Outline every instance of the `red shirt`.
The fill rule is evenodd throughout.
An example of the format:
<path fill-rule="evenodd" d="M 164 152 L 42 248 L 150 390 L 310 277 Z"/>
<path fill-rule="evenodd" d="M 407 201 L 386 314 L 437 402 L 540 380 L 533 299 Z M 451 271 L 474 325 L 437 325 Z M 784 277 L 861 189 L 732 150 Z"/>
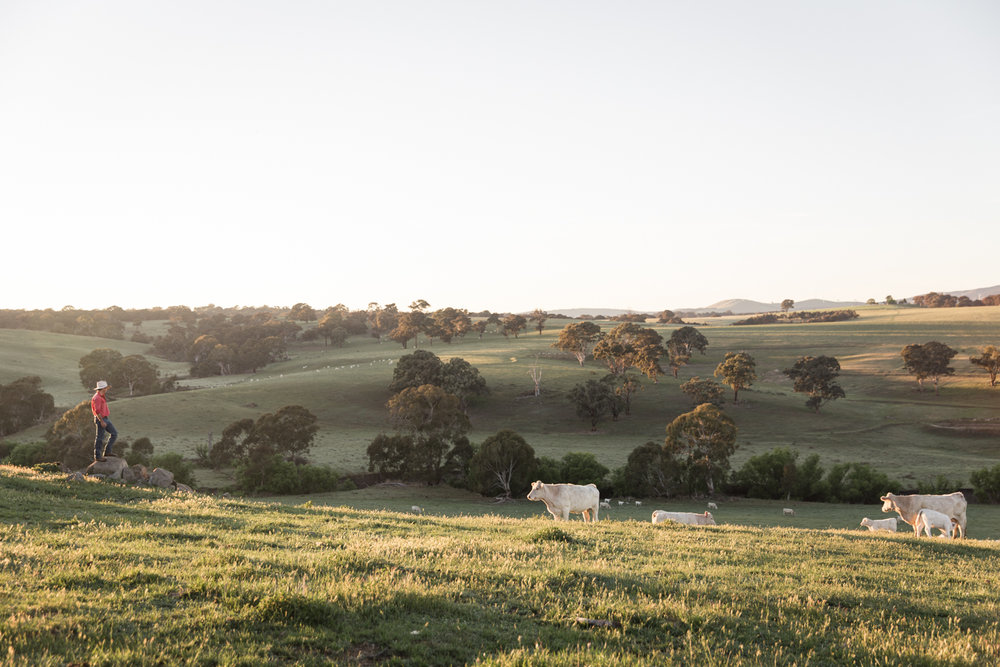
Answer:
<path fill-rule="evenodd" d="M 96 392 L 92 398 L 91 402 L 92 412 L 95 417 L 105 418 L 109 417 L 109 410 L 107 402 L 104 396 L 100 392 Z"/>

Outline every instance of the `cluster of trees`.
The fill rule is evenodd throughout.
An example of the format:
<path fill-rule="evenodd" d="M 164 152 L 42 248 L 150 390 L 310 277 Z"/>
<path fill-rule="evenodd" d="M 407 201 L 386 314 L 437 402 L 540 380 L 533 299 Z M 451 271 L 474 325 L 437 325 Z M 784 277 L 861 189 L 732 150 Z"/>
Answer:
<path fill-rule="evenodd" d="M 761 313 L 733 323 L 735 325 L 755 325 L 779 323 L 813 323 L 846 321 L 858 318 L 858 313 L 852 309 L 842 309 L 840 310 L 810 311 L 795 313 L 784 312 L 780 313 Z M 784 302 L 781 307 L 785 308 Z"/>
<path fill-rule="evenodd" d="M 932 308 L 962 307 L 983 306 L 991 306 L 1000 305 L 1000 294 L 990 295 L 983 298 L 973 300 L 966 296 L 956 296 L 948 294 L 943 294 L 935 292 L 931 292 L 926 294 L 914 296 L 911 302 L 916 306 Z"/>
<path fill-rule="evenodd" d="M 42 379 L 37 376 L 25 376 L 5 385 L 0 384 L 0 437 L 8 435 L 42 422 L 53 414 L 55 409 L 53 396 L 42 390 Z"/>
<path fill-rule="evenodd" d="M 344 490 L 353 486 L 331 468 L 307 464 L 307 458 L 318 430 L 317 417 L 301 405 L 287 405 L 272 413 L 266 413 L 255 420 L 247 418 L 232 423 L 223 430 L 221 439 L 210 447 L 199 447 L 197 454 L 202 462 L 215 468 L 230 465 L 235 466 L 237 486 L 246 493 L 265 493 L 288 494 Z"/>
<path fill-rule="evenodd" d="M 194 319 L 173 319 L 167 333 L 153 340 L 153 350 L 161 357 L 175 361 L 188 361 L 192 375 L 196 377 L 252 372 L 263 366 L 286 356 L 288 343 L 301 331 L 301 327 L 293 322 L 275 318 L 269 311 L 247 316 L 240 314 L 230 316 L 220 313 Z"/>
<path fill-rule="evenodd" d="M 79 359 L 81 384 L 88 389 L 92 389 L 98 380 L 106 380 L 111 386 L 127 389 L 129 396 L 148 395 L 173 391 L 176 385 L 177 377 L 173 375 L 161 378 L 157 366 L 141 355 L 123 355 L 118 351 L 107 348 L 98 348 Z"/>
<path fill-rule="evenodd" d="M 466 310 L 448 307 L 429 312 L 430 305 L 423 299 L 410 303 L 408 311 L 401 312 L 395 304 L 380 305 L 376 303 L 370 304 L 367 313 L 367 326 L 372 336 L 380 340 L 388 339 L 398 343 L 406 350 L 411 340 L 417 348 L 422 335 L 431 345 L 435 339 L 449 343 L 472 332 L 482 338 L 486 331 L 492 330 L 506 337 L 513 335 L 516 339 L 528 326 L 529 321 L 534 322 L 534 327 L 541 335 L 546 321 L 554 316 L 537 309 L 528 317 L 518 314 L 501 315 L 487 311 L 471 314 Z M 478 318 L 474 323 L 473 315 Z"/>
<path fill-rule="evenodd" d="M 127 312 L 117 306 L 104 310 L 77 310 L 68 306 L 60 310 L 0 310 L 0 328 L 11 329 L 23 329 L 75 335 L 82 335 L 115 339 L 123 339 L 125 330 L 124 322 L 128 320 Z"/>
<path fill-rule="evenodd" d="M 466 434 L 470 428 L 468 409 L 470 402 L 488 393 L 488 387 L 477 369 L 463 359 L 455 357 L 445 362 L 429 351 L 418 350 L 402 357 L 396 365 L 389 388 L 394 394 L 386 405 L 395 433 L 378 435 L 368 447 L 369 471 L 384 476 L 423 480 L 435 484 L 444 481 L 455 483 L 465 478 L 472 449 Z"/>

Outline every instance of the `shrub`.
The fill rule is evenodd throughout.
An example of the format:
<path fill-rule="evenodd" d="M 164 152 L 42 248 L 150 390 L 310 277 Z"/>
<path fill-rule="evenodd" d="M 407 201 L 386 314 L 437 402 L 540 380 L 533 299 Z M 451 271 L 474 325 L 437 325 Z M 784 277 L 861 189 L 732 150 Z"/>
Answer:
<path fill-rule="evenodd" d="M 561 464 L 558 460 L 548 457 L 543 456 L 537 458 L 534 477 L 538 480 L 548 483 L 556 483 L 560 482 L 562 473 Z"/>
<path fill-rule="evenodd" d="M 971 484 L 976 498 L 979 502 L 996 503 L 1000 503 L 1000 463 L 991 468 L 984 468 L 973 472 L 970 477 Z"/>
<path fill-rule="evenodd" d="M 729 488 L 730 493 L 744 494 L 750 497 L 768 499 L 779 499 L 783 498 L 813 501 L 827 501 L 828 487 L 823 480 L 823 470 L 819 464 L 819 455 L 812 454 L 801 464 L 797 463 L 798 453 L 785 448 L 776 448 L 770 452 L 753 457 L 746 462 L 741 469 L 733 474 Z"/>
<path fill-rule="evenodd" d="M 883 473 L 874 470 L 869 464 L 861 463 L 844 463 L 833 466 L 827 475 L 826 481 L 829 487 L 829 500 L 850 503 L 876 503 L 888 488 L 899 488 L 899 483 L 890 479 Z"/>
<path fill-rule="evenodd" d="M 583 485 L 590 484 L 601 485 L 609 472 L 608 468 L 598 462 L 593 453 L 569 452 L 562 458 L 562 482 Z"/>
<path fill-rule="evenodd" d="M 45 460 L 45 443 L 20 443 L 15 445 L 8 455 L 5 460 L 10 464 L 23 467 L 30 467 Z"/>
<path fill-rule="evenodd" d="M 749 497 L 754 498 L 770 499 L 791 498 L 797 475 L 796 460 L 799 455 L 788 449 L 778 448 L 767 453 L 752 457 L 737 471 L 733 475 L 733 484 L 735 488 L 741 490 Z"/>
<path fill-rule="evenodd" d="M 182 483 L 192 487 L 195 486 L 194 469 L 193 464 L 186 462 L 179 453 L 166 453 L 153 457 L 150 463 L 153 468 L 159 467 L 169 471 L 173 474 L 175 482 Z"/>
<path fill-rule="evenodd" d="M 934 480 L 921 480 L 917 486 L 917 492 L 921 494 L 948 494 L 953 492 L 959 488 L 962 484 L 960 480 L 953 482 L 946 478 L 943 474 L 939 474 Z"/>
<path fill-rule="evenodd" d="M 240 489 L 248 493 L 269 493 L 279 495 L 291 495 L 335 491 L 348 488 L 341 484 L 339 475 L 330 467 L 309 465 L 297 465 L 284 459 L 279 454 L 237 467 L 237 483 Z"/>
<path fill-rule="evenodd" d="M 154 447 L 148 437 L 140 437 L 131 446 L 130 463 L 138 463 L 148 467 L 152 464 Z"/>

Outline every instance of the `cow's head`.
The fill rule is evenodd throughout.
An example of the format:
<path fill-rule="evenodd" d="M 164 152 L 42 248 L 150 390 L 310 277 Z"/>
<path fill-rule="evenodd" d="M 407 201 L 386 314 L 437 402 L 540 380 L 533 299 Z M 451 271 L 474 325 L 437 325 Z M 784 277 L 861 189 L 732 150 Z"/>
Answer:
<path fill-rule="evenodd" d="M 870 527 L 871 525 L 871 520 L 867 517 L 866 517 L 861 520 L 860 526 L 863 527 Z"/>
<path fill-rule="evenodd" d="M 882 512 L 898 511 L 898 508 L 895 502 L 893 494 L 889 493 L 879 499 L 883 501 Z"/>
<path fill-rule="evenodd" d="M 544 488 L 543 482 L 539 481 L 535 481 L 532 485 L 531 489 L 527 495 L 528 500 L 539 500 L 541 497 L 541 493 Z"/>

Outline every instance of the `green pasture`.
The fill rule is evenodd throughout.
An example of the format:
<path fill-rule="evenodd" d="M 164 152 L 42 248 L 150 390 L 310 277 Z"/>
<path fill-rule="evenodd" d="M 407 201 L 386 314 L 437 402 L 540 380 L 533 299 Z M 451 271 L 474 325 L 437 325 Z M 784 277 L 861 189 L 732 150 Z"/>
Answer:
<path fill-rule="evenodd" d="M 1000 549 L 995 541 L 916 539 L 910 534 L 878 536 L 856 530 L 822 530 L 792 526 L 726 524 L 712 528 L 627 520 L 555 522 L 538 514 L 525 518 L 488 514 L 416 515 L 406 511 L 269 503 L 119 486 L 0 466 L 0 597 L 3 601 L 0 661 L 10 666 L 195 664 L 202 665 L 297 664 L 638 666 L 667 665 L 983 665 L 1000 663 L 1000 604 L 995 593 Z"/>
<path fill-rule="evenodd" d="M 910 485 L 942 475 L 965 484 L 971 471 L 1000 462 L 998 437 L 961 437 L 930 426 L 944 420 L 999 417 L 1000 389 L 990 389 L 986 373 L 967 362 L 980 346 L 1000 343 L 1000 307 L 925 309 L 878 306 L 858 308 L 859 320 L 838 323 L 730 326 L 736 318 L 706 318 L 693 324 L 709 339 L 707 355 L 696 355 L 676 380 L 668 374 L 655 383 L 644 378 L 630 416 L 602 423 L 594 434 L 575 414 L 565 395 L 574 384 L 606 374 L 602 364 L 589 359 L 584 366 L 550 346 L 568 320 L 550 319 L 542 335 L 527 330 L 516 339 L 488 333 L 481 340 L 474 334 L 452 343 L 419 344 L 445 359 L 459 355 L 480 370 L 492 393 L 471 409 L 472 440 L 477 443 L 500 429 L 511 428 L 523 435 L 539 455 L 559 458 L 571 451 L 592 452 L 606 467 L 619 468 L 636 445 L 663 440 L 665 425 L 692 406 L 678 386 L 693 376 L 710 377 L 726 352 L 745 350 L 756 358 L 759 381 L 724 408 L 739 426 L 739 447 L 732 464 L 779 446 L 820 455 L 825 467 L 838 462 L 863 461 Z M 385 409 L 394 363 L 415 348 L 353 336 L 343 348 L 326 347 L 320 343 L 294 343 L 287 361 L 266 366 L 256 374 L 180 381 L 190 391 L 128 399 L 113 391 L 112 417 L 124 438 L 149 437 L 159 451 L 176 451 L 190 457 L 198 446 L 217 438 L 228 423 L 300 403 L 318 416 L 321 428 L 312 451 L 312 459 L 349 473 L 367 468 L 366 447 L 376 434 L 389 430 Z M 133 343 L 20 331 L 0 331 L 1 382 L 28 374 L 38 374 L 58 404 L 68 406 L 89 396 L 77 378 L 77 359 L 98 346 L 148 354 L 148 347 Z M 841 381 L 848 397 L 825 405 L 818 415 L 808 410 L 781 371 L 803 355 L 835 355 L 843 367 Z M 904 345 L 938 340 L 960 351 L 953 362 L 957 374 L 942 380 L 939 395 L 930 388 L 918 393 L 916 381 L 904 372 L 899 353 Z M 19 442 L 40 438 L 45 427 L 37 427 L 10 438 Z M 532 396 L 531 366 L 541 370 L 541 396 Z M 185 373 L 185 366 L 152 359 L 165 371 Z M 653 325 L 667 338 L 678 325 Z"/>
<path fill-rule="evenodd" d="M 338 507 L 366 510 L 411 513 L 414 506 L 421 507 L 424 516 L 458 517 L 463 516 L 487 516 L 516 519 L 551 518 L 543 503 L 520 498 L 502 502 L 473 493 L 442 486 L 430 486 L 414 484 L 385 483 L 357 490 L 294 496 L 283 496 L 260 499 L 292 506 L 300 505 Z M 791 528 L 869 532 L 859 527 L 862 518 L 880 519 L 899 516 L 895 513 L 881 513 L 882 502 L 868 505 L 765 500 L 721 497 L 712 499 L 718 508 L 710 510 L 718 525 L 735 525 L 765 528 Z M 653 510 L 701 512 L 708 510 L 706 499 L 609 498 L 611 507 L 599 509 L 599 520 L 650 522 Z M 968 536 L 980 540 L 1000 540 L 1000 506 L 973 504 L 968 509 Z M 912 534 L 912 528 L 899 520 L 898 534 Z M 784 508 L 792 509 L 795 516 L 784 516 Z"/>

